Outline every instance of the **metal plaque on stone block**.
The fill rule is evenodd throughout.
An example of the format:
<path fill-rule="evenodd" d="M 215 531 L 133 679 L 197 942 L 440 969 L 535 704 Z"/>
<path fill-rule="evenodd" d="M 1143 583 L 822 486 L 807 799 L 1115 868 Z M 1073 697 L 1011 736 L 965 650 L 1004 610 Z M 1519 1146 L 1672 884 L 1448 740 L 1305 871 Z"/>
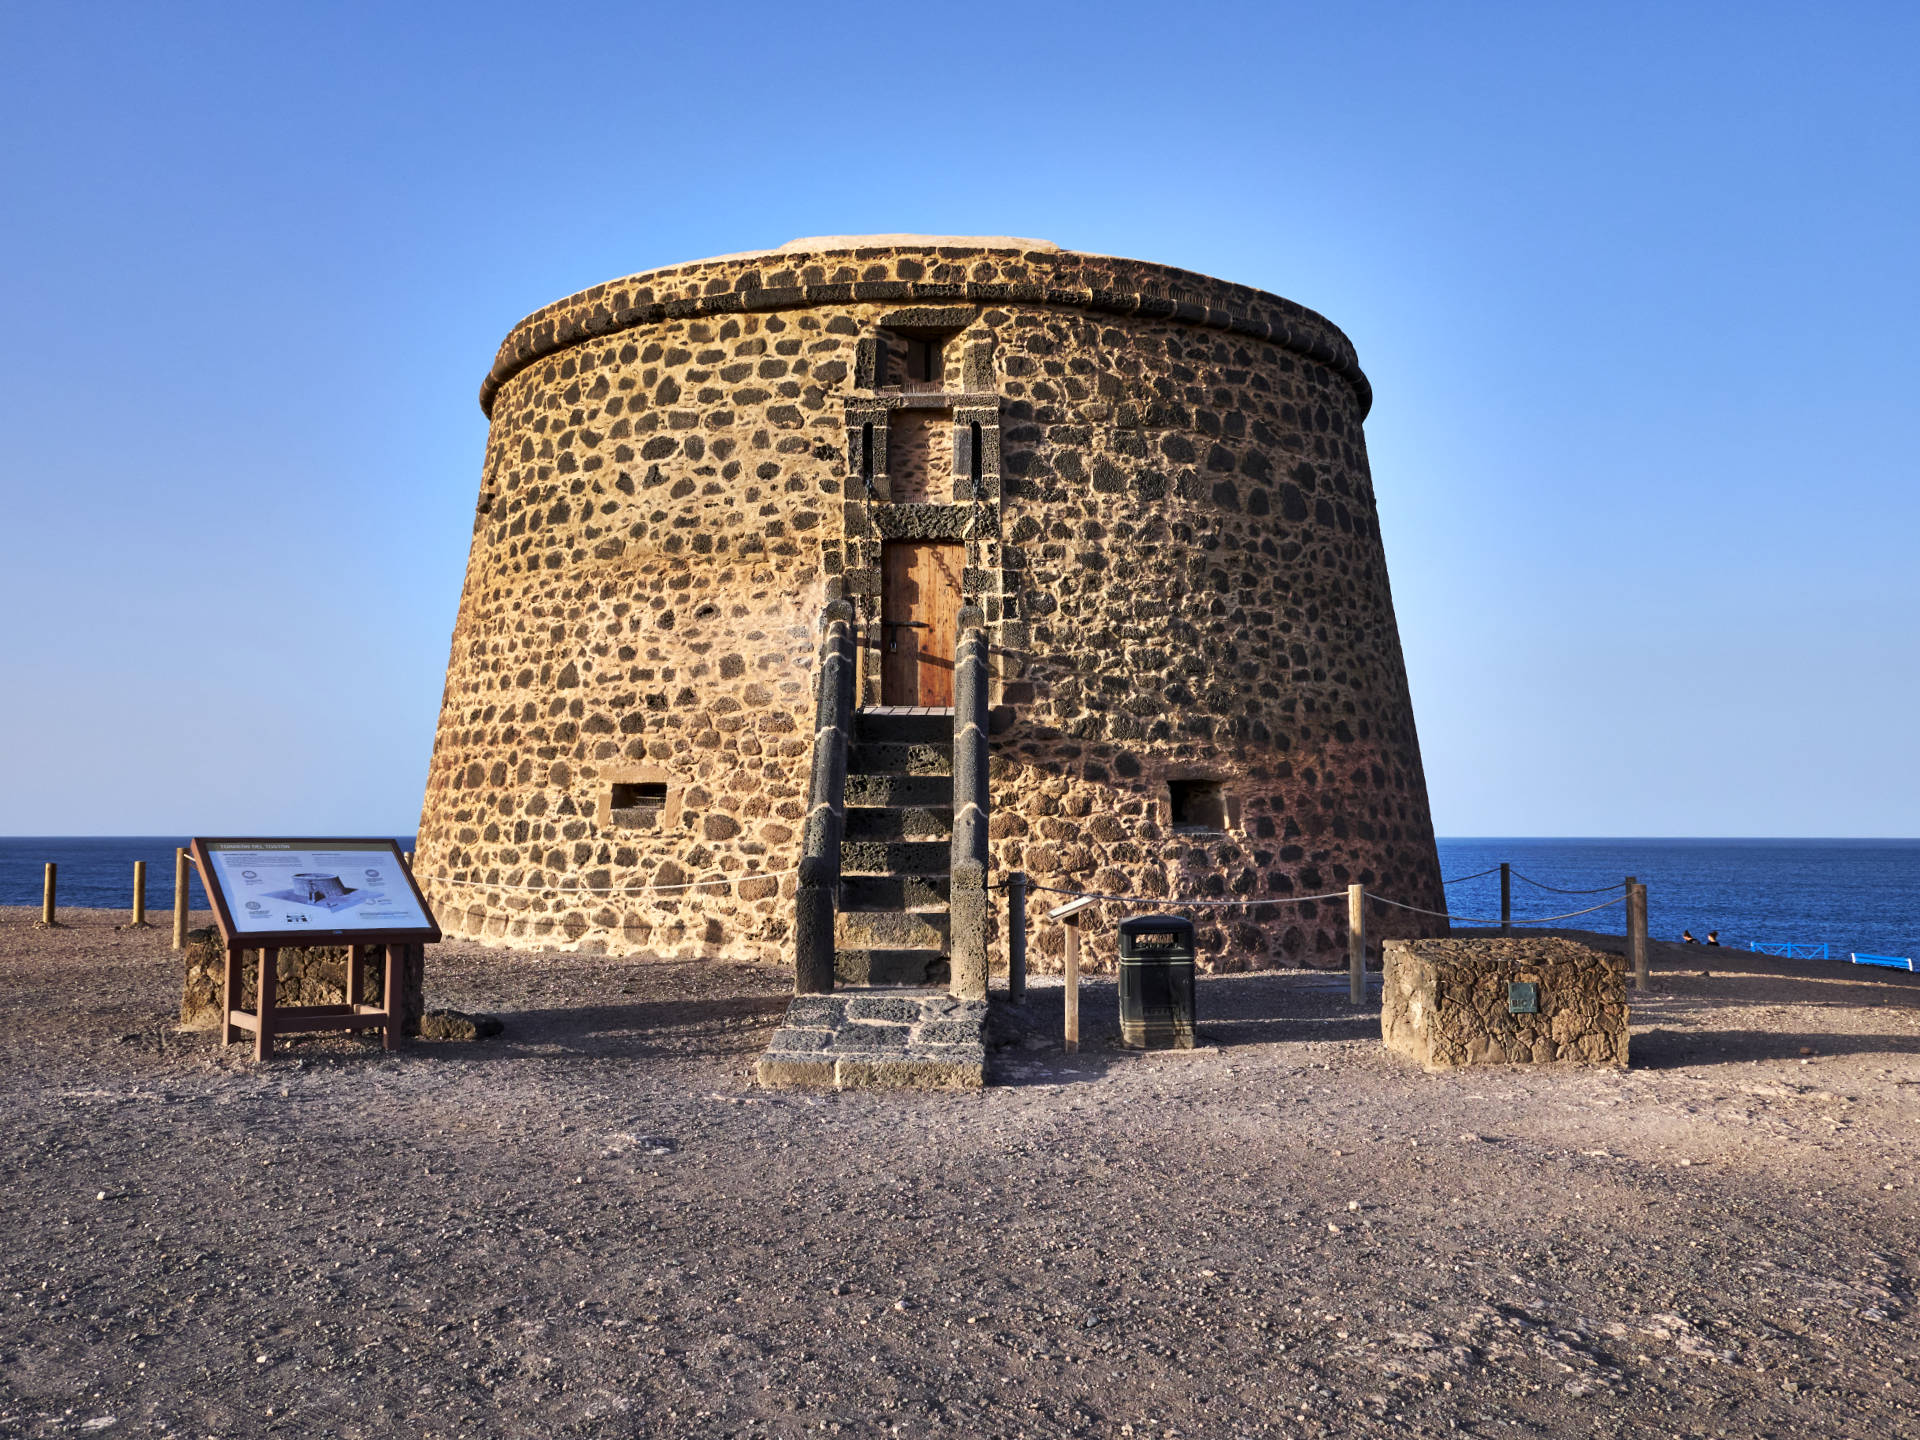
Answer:
<path fill-rule="evenodd" d="M 1536 983 L 1526 982 L 1513 982 L 1508 984 L 1508 1006 L 1510 1014 L 1538 1014 L 1538 987 Z"/>

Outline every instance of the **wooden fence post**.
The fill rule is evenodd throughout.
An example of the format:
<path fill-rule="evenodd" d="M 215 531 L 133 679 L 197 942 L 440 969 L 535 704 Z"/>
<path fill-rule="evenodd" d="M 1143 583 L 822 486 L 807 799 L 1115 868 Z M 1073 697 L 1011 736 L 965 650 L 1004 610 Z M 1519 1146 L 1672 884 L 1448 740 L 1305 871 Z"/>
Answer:
<path fill-rule="evenodd" d="M 187 850 L 177 847 L 175 861 L 173 928 L 173 949 L 179 951 L 186 947 L 189 910 L 189 883 Z"/>
<path fill-rule="evenodd" d="M 47 862 L 45 866 L 43 886 L 43 903 L 41 924 L 46 927 L 56 926 L 57 864 L 53 862 Z"/>
<path fill-rule="evenodd" d="M 146 928 L 146 862 L 142 860 L 135 860 L 134 865 L 132 916 L 131 926 Z"/>
<path fill-rule="evenodd" d="M 1630 876 L 1626 889 L 1628 939 L 1635 989 L 1645 991 L 1650 983 L 1648 948 L 1647 901 L 1645 886 L 1634 881 Z"/>
<path fill-rule="evenodd" d="M 1024 1001 L 1026 990 L 1026 918 L 1027 876 L 1024 871 L 1015 871 L 1008 875 L 1007 888 L 1009 905 L 1008 956 L 1008 997 L 1013 1004 Z"/>
<path fill-rule="evenodd" d="M 1065 931 L 1064 1048 L 1067 1053 L 1077 1053 L 1079 1046 L 1080 1030 L 1079 1011 L 1079 916 L 1071 915 L 1064 918 Z"/>
<path fill-rule="evenodd" d="M 1349 946 L 1350 1002 L 1355 1005 L 1363 1005 L 1366 999 L 1364 890 L 1362 885 L 1354 884 L 1348 887 L 1349 911 Z"/>
<path fill-rule="evenodd" d="M 1511 868 L 1509 862 L 1500 862 L 1501 931 L 1502 937 L 1510 937 L 1512 933 L 1511 918 Z"/>

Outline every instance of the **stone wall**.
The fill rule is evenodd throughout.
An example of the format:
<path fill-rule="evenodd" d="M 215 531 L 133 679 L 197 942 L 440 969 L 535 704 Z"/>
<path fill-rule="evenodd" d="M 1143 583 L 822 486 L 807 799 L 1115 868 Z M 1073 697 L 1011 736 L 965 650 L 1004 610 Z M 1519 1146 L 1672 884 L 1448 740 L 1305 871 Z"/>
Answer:
<path fill-rule="evenodd" d="M 180 1021 L 183 1029 L 217 1030 L 223 1022 L 226 947 L 217 928 L 209 927 L 188 932 Z M 282 948 L 277 955 L 276 1003 L 283 1006 L 345 1003 L 347 947 Z M 402 1030 L 406 1035 L 419 1035 L 423 1010 L 424 945 L 409 945 L 405 969 L 407 988 Z M 382 948 L 363 959 L 362 981 L 365 1004 L 383 1004 L 386 959 Z M 241 1010 L 255 1011 L 258 993 L 258 953 L 248 950 L 243 956 Z"/>
<path fill-rule="evenodd" d="M 1623 1067 L 1628 1063 L 1628 1014 L 1624 959 L 1565 938 L 1537 938 L 1389 941 L 1385 946 L 1381 1032 L 1385 1046 L 1434 1070 L 1474 1064 L 1531 1063 L 1576 1063 Z M 1510 985 L 1534 985 L 1537 1013 L 1511 1013 Z"/>
<path fill-rule="evenodd" d="M 992 862 L 1050 885 L 1125 894 L 1244 896 L 1269 905 L 1201 916 L 1205 966 L 1341 962 L 1345 901 L 1282 903 L 1355 883 L 1419 906 L 1444 906 L 1361 426 L 1371 397 L 1346 338 L 1320 317 L 1277 297 L 1165 267 L 1031 246 L 903 240 L 710 260 L 614 282 L 550 306 L 514 329 L 482 391 L 492 419 L 474 536 L 420 830 L 416 872 L 447 932 L 518 945 L 785 961 L 808 770 L 815 620 L 828 597 L 853 599 L 871 645 L 881 544 L 891 536 L 964 540 L 967 598 L 985 609 L 995 644 Z M 1176 833 L 1167 782 L 1217 779 L 1227 795 L 1224 829 Z M 900 375 L 898 336 L 942 336 L 941 384 L 933 394 L 875 384 Z M 890 494 L 888 432 L 930 409 L 936 429 L 915 418 L 899 477 L 913 499 Z M 657 808 L 615 810 L 610 787 L 647 781 L 665 789 Z M 1422 918 L 1387 909 L 1368 919 L 1376 936 L 1428 934 Z M 1058 926 L 1033 931 L 1035 963 L 1058 956 Z M 1088 961 L 1111 958 L 1096 921 Z M 712 877 L 731 882 L 700 891 L 662 889 Z"/>

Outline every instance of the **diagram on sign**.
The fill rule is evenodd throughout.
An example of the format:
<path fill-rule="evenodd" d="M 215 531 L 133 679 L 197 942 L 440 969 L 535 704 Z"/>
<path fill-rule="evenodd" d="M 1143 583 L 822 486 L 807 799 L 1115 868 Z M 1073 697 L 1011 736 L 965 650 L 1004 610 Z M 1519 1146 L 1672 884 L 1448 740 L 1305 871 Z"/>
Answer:
<path fill-rule="evenodd" d="M 314 934 L 437 929 L 411 882 L 393 841 L 346 839 L 304 841 L 263 839 L 212 839 L 195 842 L 204 849 L 204 870 L 216 888 L 222 915 L 235 934 Z"/>
<path fill-rule="evenodd" d="M 346 885 L 338 874 L 309 873 L 295 873 L 290 888 L 268 892 L 269 897 L 322 908 L 333 914 L 383 897 L 384 892 L 368 889 L 356 890 Z"/>

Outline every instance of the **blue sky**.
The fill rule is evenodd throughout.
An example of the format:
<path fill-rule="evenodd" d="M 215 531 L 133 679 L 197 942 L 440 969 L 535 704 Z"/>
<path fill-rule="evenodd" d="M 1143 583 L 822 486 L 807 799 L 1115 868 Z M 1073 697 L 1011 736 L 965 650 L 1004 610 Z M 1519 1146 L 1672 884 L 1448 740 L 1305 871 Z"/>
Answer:
<path fill-rule="evenodd" d="M 1378 394 L 1368 436 L 1437 829 L 1451 835 L 1912 835 L 1920 832 L 1914 565 L 1920 324 L 1918 9 L 1892 5 L 1432 5 L 505 6 L 461 5 L 12 5 L 0 15 L 0 289 L 10 342 L 0 350 L 6 705 L 0 708 L 0 834 L 410 831 L 418 811 L 478 481 L 485 425 L 474 395 L 499 340 L 523 313 L 573 290 L 646 267 L 828 232 L 1010 233 L 1177 264 L 1270 289 L 1321 311 L 1351 335 Z"/>

